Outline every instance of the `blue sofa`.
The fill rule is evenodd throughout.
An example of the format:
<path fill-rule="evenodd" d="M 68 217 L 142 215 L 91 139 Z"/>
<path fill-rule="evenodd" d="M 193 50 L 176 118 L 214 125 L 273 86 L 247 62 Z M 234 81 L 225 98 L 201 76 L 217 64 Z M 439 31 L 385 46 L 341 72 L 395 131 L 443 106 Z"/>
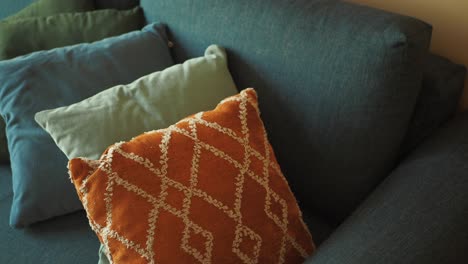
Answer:
<path fill-rule="evenodd" d="M 170 37 L 174 44 L 173 55 L 177 63 L 200 55 L 209 44 L 215 43 L 227 48 L 232 75 L 239 88 L 255 87 L 259 95 L 262 115 L 280 164 L 299 202 L 318 249 L 306 262 L 322 264 L 327 263 L 361 264 L 388 263 L 468 263 L 468 113 L 455 113 L 466 69 L 428 53 L 431 31 L 430 25 L 416 19 L 335 0 L 140 0 L 97 1 L 101 8 L 126 8 L 141 4 L 148 22 L 159 21 L 168 25 Z M 7 226 L 12 194 L 10 170 L 8 164 L 0 166 L 0 263 L 97 263 L 99 242 L 89 227 L 84 211 L 45 221 L 19 231 Z M 0 2 L 0 17 L 4 17 L 27 5 L 31 0 Z M 434 85 L 448 89 L 434 91 Z"/>

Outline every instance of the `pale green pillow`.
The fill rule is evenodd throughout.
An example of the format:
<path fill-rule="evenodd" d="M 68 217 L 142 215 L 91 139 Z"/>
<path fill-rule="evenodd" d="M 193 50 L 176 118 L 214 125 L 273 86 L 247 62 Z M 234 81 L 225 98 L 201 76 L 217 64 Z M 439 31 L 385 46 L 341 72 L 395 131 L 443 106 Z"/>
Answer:
<path fill-rule="evenodd" d="M 109 257 L 107 256 L 107 252 L 104 246 L 101 243 L 98 254 L 99 255 L 99 259 L 98 264 L 110 264 Z"/>
<path fill-rule="evenodd" d="M 110 145 L 119 141 L 126 141 L 144 132 L 167 127 L 189 115 L 214 108 L 220 100 L 237 93 L 236 87 L 228 70 L 226 54 L 222 48 L 212 45 L 206 51 L 204 56 L 186 61 L 186 62 L 143 77 L 128 85 L 122 85 L 111 88 L 76 104 L 51 110 L 41 111 L 34 116 L 36 120 L 52 137 L 58 146 L 66 155 L 69 159 L 77 157 L 84 157 L 92 159 L 98 159 L 104 150 Z"/>

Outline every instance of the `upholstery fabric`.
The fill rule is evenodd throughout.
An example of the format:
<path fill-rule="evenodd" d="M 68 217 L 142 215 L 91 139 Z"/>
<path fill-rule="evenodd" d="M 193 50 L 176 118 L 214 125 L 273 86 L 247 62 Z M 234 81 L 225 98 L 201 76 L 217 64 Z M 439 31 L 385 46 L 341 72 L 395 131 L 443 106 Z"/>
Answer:
<path fill-rule="evenodd" d="M 423 86 L 420 94 L 413 117 L 403 143 L 401 151 L 403 156 L 407 154 L 421 143 L 438 128 L 453 117 L 458 107 L 460 98 L 464 87 L 466 72 L 465 66 L 455 64 L 449 60 L 436 55 L 430 55 L 424 66 Z"/>
<path fill-rule="evenodd" d="M 9 20 L 36 17 L 41 17 L 53 15 L 60 13 L 93 11 L 95 7 L 95 4 L 93 0 L 69 0 L 65 1 L 61 0 L 38 0 L 33 2 L 16 13 L 6 18 Z"/>
<path fill-rule="evenodd" d="M 18 20 L 10 20 L 0 24 L 0 60 L 7 59 L 37 51 L 55 48 L 85 42 L 92 42 L 100 40 L 104 38 L 119 35 L 130 31 L 142 29 L 143 23 L 143 19 L 141 9 L 137 7 L 131 10 L 122 11 L 112 10 L 102 10 L 79 13 L 67 13 L 55 15 L 47 17 L 37 17 Z"/>
<path fill-rule="evenodd" d="M 12 185 L 11 174 L 11 170 L 9 166 L 7 165 L 0 165 L 0 175 L 7 175 L 4 177 L 0 177 L 0 200 L 2 201 L 6 199 L 11 196 L 13 195 L 11 185 Z M 7 215 L 10 213 L 8 212 L 5 214 Z"/>
<path fill-rule="evenodd" d="M 9 212 L 12 199 L 12 194 L 11 171 L 8 165 L 0 165 L 0 192 L 0 232 L 1 236 L 0 243 L 0 261 L 2 264 L 51 263 L 68 263 L 72 264 L 95 263 L 99 260 L 96 253 L 99 247 L 99 242 L 89 226 L 86 216 L 83 212 L 78 212 L 36 224 L 24 230 L 16 230 L 11 228 L 8 223 Z"/>
<path fill-rule="evenodd" d="M 58 0 L 41 0 L 35 2 L 24 8 L 17 13 L 0 22 L 13 19 L 18 19 L 25 18 L 33 16 L 47 16 L 59 13 L 68 12 L 80 12 L 89 11 L 94 9 L 94 2 L 91 0 L 72 0 L 68 1 Z M 0 120 L 0 163 L 4 163 L 9 161 L 9 155 L 7 146 L 7 142 L 5 128 L 5 124 L 3 120 Z M 0 10 L 5 8 L 2 4 Z"/>
<path fill-rule="evenodd" d="M 308 227 L 313 237 L 314 244 L 318 247 L 325 241 L 331 235 L 335 228 L 329 224 L 326 220 L 321 217 L 317 216 L 317 212 L 314 212 L 302 210 L 303 214 L 303 218 L 305 223 Z"/>
<path fill-rule="evenodd" d="M 212 109 L 223 99 L 238 92 L 227 67 L 227 58 L 223 49 L 216 46 L 211 46 L 205 51 L 205 56 L 189 60 L 182 64 L 176 65 L 165 70 L 143 77 L 128 85 L 120 85 L 106 90 L 92 97 L 73 105 L 37 113 L 35 119 L 52 137 L 58 146 L 68 158 L 84 157 L 92 159 L 98 159 L 108 146 L 116 142 L 130 139 L 144 132 L 168 127 L 183 118 L 191 114 Z"/>
<path fill-rule="evenodd" d="M 99 161 L 80 158 L 71 160 L 69 164 L 70 174 L 89 217 L 91 225 L 101 240 L 114 263 L 302 263 L 314 250 L 312 238 L 304 222 L 298 205 L 277 163 L 259 113 L 256 92 L 252 89 L 246 89 L 238 95 L 223 100 L 214 110 L 193 115 L 166 129 L 151 131 L 139 136 L 128 142 L 117 143 L 108 148 Z"/>
<path fill-rule="evenodd" d="M 9 162 L 9 155 L 7 143 L 6 132 L 6 125 L 2 118 L 1 120 L 0 118 L 0 164 L 10 163 Z"/>
<path fill-rule="evenodd" d="M 320 245 L 334 232 L 334 228 L 323 219 L 317 216 L 315 212 L 303 211 L 303 219 L 310 231 L 313 236 L 313 241 L 316 247 L 320 248 Z M 106 252 L 103 246 L 101 244 L 99 251 L 99 264 L 110 264 L 109 260 L 108 260 Z"/>
<path fill-rule="evenodd" d="M 32 2 L 35 0 L 17 0 L 15 1 L 0 1 L 0 19 L 3 19 L 17 12 L 26 7 Z"/>
<path fill-rule="evenodd" d="M 375 263 L 384 264 L 411 264 L 468 263 L 468 193 L 468 113 L 464 113 L 448 123 L 412 152 L 360 207 L 320 248 L 315 256 L 306 263 L 317 264 L 371 264 Z"/>
<path fill-rule="evenodd" d="M 238 87 L 255 87 L 259 95 L 264 120 L 272 143 L 284 172 L 303 207 L 315 211 L 320 211 L 330 219 L 339 222 L 355 208 L 368 194 L 394 167 L 398 158 L 400 146 L 409 124 L 421 86 L 422 76 L 422 58 L 427 55 L 431 32 L 430 26 L 418 20 L 340 1 L 328 0 L 301 0 L 295 1 L 273 0 L 204 0 L 140 0 L 148 21 L 158 20 L 168 25 L 175 45 L 173 50 L 176 61 L 183 61 L 188 57 L 200 55 L 205 46 L 213 42 L 226 47 L 230 59 L 229 68 Z"/>
<path fill-rule="evenodd" d="M 136 6 L 139 4 L 139 0 L 95 0 L 97 9 L 98 8 L 102 8 L 101 9 L 107 8 L 124 9 L 128 9 Z"/>
<path fill-rule="evenodd" d="M 39 111 L 71 104 L 89 97 L 105 89 L 121 83 L 128 83 L 142 76 L 167 67 L 173 64 L 168 48 L 163 27 L 153 24 L 141 30 L 89 44 L 82 44 L 46 51 L 42 51 L 14 59 L 0 62 L 0 112 L 7 123 L 7 133 L 12 167 L 14 196 L 9 223 L 16 228 L 55 216 L 75 211 L 82 208 L 69 181 L 66 168 L 67 162 L 65 155 L 58 149 L 53 140 L 34 120 L 34 115 Z"/>

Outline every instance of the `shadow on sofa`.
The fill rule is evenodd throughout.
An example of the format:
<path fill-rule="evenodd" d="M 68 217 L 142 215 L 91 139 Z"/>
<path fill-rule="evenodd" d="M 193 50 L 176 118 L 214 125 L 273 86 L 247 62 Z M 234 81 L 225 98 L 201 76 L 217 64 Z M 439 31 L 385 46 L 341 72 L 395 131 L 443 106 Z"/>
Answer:
<path fill-rule="evenodd" d="M 159 21 L 167 24 L 174 45 L 173 54 L 178 63 L 201 54 L 208 45 L 216 42 L 228 50 L 230 70 L 239 89 L 255 87 L 259 94 L 262 116 L 280 164 L 298 200 L 318 249 L 306 263 L 426 263 L 468 263 L 468 146 L 468 114 L 454 115 L 465 75 L 465 68 L 429 54 L 431 26 L 419 20 L 335 0 L 311 0 L 288 1 L 284 0 L 232 1 L 206 0 L 141 0 L 148 22 Z M 2 263 L 96 263 L 98 243 L 81 212 L 40 223 L 24 230 L 12 230 L 7 225 L 11 196 L 11 183 L 0 177 L 2 188 L 1 205 Z M 135 1 L 108 1 L 108 6 L 131 7 Z M 1 174 L 10 174 L 7 165 L 1 167 Z"/>

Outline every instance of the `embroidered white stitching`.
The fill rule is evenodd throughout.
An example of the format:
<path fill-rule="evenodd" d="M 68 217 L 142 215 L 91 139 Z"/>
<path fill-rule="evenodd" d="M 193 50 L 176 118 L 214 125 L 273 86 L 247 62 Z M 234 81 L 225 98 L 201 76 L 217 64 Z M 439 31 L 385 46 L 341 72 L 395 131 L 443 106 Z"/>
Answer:
<path fill-rule="evenodd" d="M 290 243 L 303 257 L 307 257 L 307 253 L 287 231 L 288 227 L 288 210 L 286 201 L 269 187 L 270 168 L 287 184 L 288 184 L 280 169 L 274 161 L 270 160 L 272 153 L 268 141 L 266 132 L 263 128 L 263 140 L 265 155 L 261 154 L 250 146 L 249 139 L 249 129 L 247 121 L 247 104 L 253 107 L 256 112 L 260 113 L 258 106 L 255 101 L 250 99 L 245 89 L 238 97 L 232 97 L 224 100 L 220 103 L 237 102 L 239 107 L 239 117 L 242 127 L 242 137 L 232 130 L 215 123 L 203 119 L 204 113 L 202 112 L 192 117 L 184 119 L 167 129 L 151 131 L 146 133 L 164 133 L 160 144 L 161 154 L 159 161 L 160 168 L 155 168 L 151 161 L 136 154 L 125 152 L 122 148 L 123 142 L 114 144 L 102 157 L 100 161 L 83 160 L 92 168 L 101 170 L 107 174 L 107 184 L 105 193 L 106 227 L 101 227 L 88 216 L 91 228 L 102 237 L 104 246 L 110 255 L 108 238 L 113 238 L 135 251 L 150 263 L 155 263 L 155 253 L 153 249 L 157 231 L 156 227 L 160 208 L 180 218 L 184 222 L 185 226 L 181 243 L 181 248 L 191 255 L 201 263 L 211 263 L 213 243 L 213 235 L 192 221 L 189 217 L 192 197 L 195 196 L 218 208 L 237 223 L 232 251 L 245 263 L 251 264 L 257 263 L 262 243 L 262 238 L 250 228 L 243 224 L 241 211 L 243 184 L 246 176 L 252 179 L 265 189 L 266 193 L 264 211 L 282 231 L 283 235 L 278 263 L 285 263 L 286 241 Z M 122 186 L 126 189 L 146 199 L 153 207 L 148 216 L 148 222 L 147 239 L 145 247 L 141 246 L 112 230 L 112 197 L 115 184 Z M 228 206 L 196 187 L 198 182 L 198 169 L 201 150 L 206 150 L 227 161 L 239 170 L 235 184 L 236 188 L 234 208 L 230 209 Z M 169 144 L 172 133 L 177 133 L 191 139 L 194 143 L 189 187 L 167 177 Z M 121 178 L 117 173 L 112 171 L 112 158 L 116 153 L 141 165 L 161 179 L 161 189 L 158 199 L 140 188 Z M 242 163 L 219 149 L 198 139 L 197 130 L 197 124 L 211 128 L 232 138 L 242 145 L 244 149 L 244 157 Z M 165 202 L 168 186 L 185 193 L 182 210 L 177 209 Z M 200 234 L 206 239 L 204 253 L 190 246 L 189 241 L 191 233 Z M 263 178 L 250 170 L 251 157 L 255 157 L 263 163 Z M 82 182 L 81 192 L 84 206 L 87 211 L 87 184 L 94 171 L 90 171 Z M 250 254 L 241 251 L 240 246 L 245 236 L 256 242 Z M 281 215 L 279 216 L 273 213 L 270 208 L 273 201 L 281 206 Z M 190 132 L 177 126 L 184 123 L 189 123 Z M 301 218 L 301 223 L 310 236 L 309 231 Z"/>

